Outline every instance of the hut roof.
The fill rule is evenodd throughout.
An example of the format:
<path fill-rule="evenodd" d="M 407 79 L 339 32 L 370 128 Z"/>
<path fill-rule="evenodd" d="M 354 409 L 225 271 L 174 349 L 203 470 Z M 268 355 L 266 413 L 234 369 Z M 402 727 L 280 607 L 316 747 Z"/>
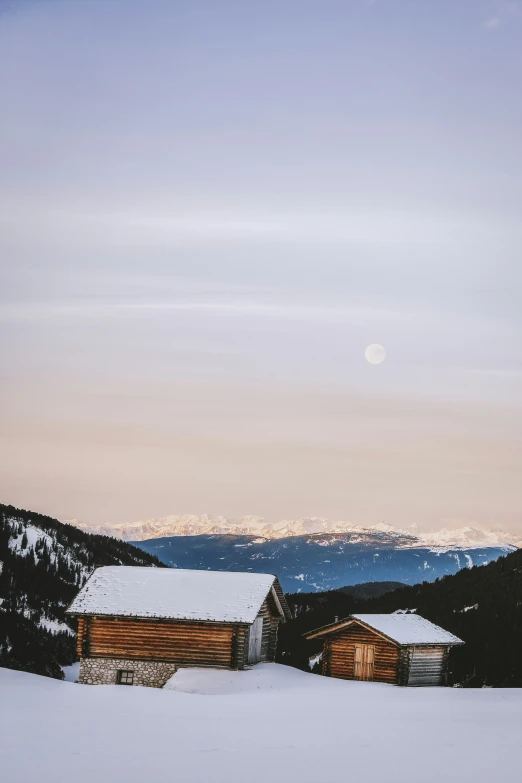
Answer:
<path fill-rule="evenodd" d="M 419 615 L 412 613 L 395 613 L 391 614 L 355 614 L 351 616 L 387 636 L 402 645 L 419 644 L 457 644 L 462 643 L 461 639 Z"/>
<path fill-rule="evenodd" d="M 390 614 L 355 614 L 341 621 L 305 634 L 309 638 L 335 632 L 350 625 L 355 621 L 361 622 L 391 640 L 402 646 L 417 645 L 454 645 L 464 643 L 461 639 L 419 615 L 412 613 L 394 613 Z"/>
<path fill-rule="evenodd" d="M 66 612 L 75 615 L 103 615 L 239 623 L 253 623 L 268 593 L 272 591 L 273 596 L 284 617 L 289 617 L 290 613 L 276 577 L 268 574 L 175 569 L 169 568 L 161 569 L 150 567 L 109 566 L 96 569 Z"/>

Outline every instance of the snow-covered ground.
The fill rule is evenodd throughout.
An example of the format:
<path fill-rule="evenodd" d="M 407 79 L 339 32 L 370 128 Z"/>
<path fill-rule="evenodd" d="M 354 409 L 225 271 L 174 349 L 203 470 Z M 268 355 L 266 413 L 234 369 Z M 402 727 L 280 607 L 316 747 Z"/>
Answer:
<path fill-rule="evenodd" d="M 67 624 L 54 620 L 43 617 L 39 621 L 39 626 L 44 628 L 49 631 L 53 633 L 63 632 L 67 632 L 68 634 L 73 635 L 73 631 L 69 627 Z"/>
<path fill-rule="evenodd" d="M 0 668 L 0 770 L 8 783 L 70 783 L 110 783 L 163 783 L 171 780 L 180 783 L 335 783 L 346 780 L 352 783 L 501 783 L 518 779 L 520 738 L 522 727 L 522 690 L 404 689 L 384 685 L 346 682 L 324 678 L 274 664 L 262 664 L 247 672 L 180 670 L 163 690 L 115 686 L 84 686 Z"/>
<path fill-rule="evenodd" d="M 80 667 L 80 663 L 76 662 L 71 665 L 67 666 L 63 666 L 61 667 L 64 674 L 65 681 L 70 682 L 77 682 L 79 677 Z"/>

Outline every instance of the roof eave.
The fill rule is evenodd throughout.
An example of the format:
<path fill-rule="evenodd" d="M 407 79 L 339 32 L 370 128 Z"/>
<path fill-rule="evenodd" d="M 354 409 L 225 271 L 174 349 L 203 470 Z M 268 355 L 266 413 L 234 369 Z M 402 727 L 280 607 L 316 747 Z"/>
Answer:
<path fill-rule="evenodd" d="M 376 629 L 361 619 L 354 617 L 348 617 L 341 621 L 318 628 L 304 634 L 302 636 L 308 640 L 329 634 L 350 626 L 354 623 L 358 623 L 367 629 L 388 641 L 401 648 L 405 647 L 452 646 L 458 646 L 466 643 L 456 637 L 455 640 L 447 641 L 415 642 L 400 642 L 381 631 Z"/>
<path fill-rule="evenodd" d="M 400 643 L 400 647 L 433 647 L 442 646 L 446 647 L 455 646 L 459 646 L 465 644 L 465 641 L 458 639 L 459 640 L 445 641 L 417 642 Z"/>
<path fill-rule="evenodd" d="M 66 610 L 65 614 L 71 617 L 83 617 L 98 618 L 119 619 L 143 621 L 161 621 L 191 623 L 209 623 L 217 625 L 251 625 L 253 621 L 245 620 L 219 620 L 196 618 L 182 618 L 163 616 L 152 616 L 148 615 L 144 616 L 124 614 L 111 614 L 100 612 L 87 612 Z"/>
<path fill-rule="evenodd" d="M 282 610 L 282 621 L 285 622 L 294 618 L 287 601 L 284 593 L 282 589 L 277 576 L 274 576 L 274 580 L 271 589 L 277 597 L 280 607 Z"/>
<path fill-rule="evenodd" d="M 353 624 L 356 621 L 352 618 L 345 618 L 344 620 L 329 624 L 312 630 L 301 635 L 307 639 L 315 638 L 319 636 L 328 635 L 328 634 L 349 626 Z"/>

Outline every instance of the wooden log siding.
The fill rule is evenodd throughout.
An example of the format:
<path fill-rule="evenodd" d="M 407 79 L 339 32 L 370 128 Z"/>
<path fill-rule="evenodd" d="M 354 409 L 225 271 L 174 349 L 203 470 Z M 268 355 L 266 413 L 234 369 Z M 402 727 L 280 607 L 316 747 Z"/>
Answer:
<path fill-rule="evenodd" d="M 271 611 L 266 598 L 257 617 L 263 617 L 263 624 L 261 644 L 261 652 L 260 661 L 268 661 L 268 651 L 270 643 L 271 625 Z"/>
<path fill-rule="evenodd" d="M 268 661 L 273 661 L 275 660 L 277 644 L 279 624 L 281 621 L 280 619 L 272 617 L 270 620 L 270 637 L 267 658 Z"/>
<path fill-rule="evenodd" d="M 79 657 L 102 658 L 106 657 L 176 662 L 185 665 L 215 666 L 225 668 L 244 669 L 248 664 L 248 643 L 250 626 L 244 625 L 197 623 L 162 620 L 152 621 L 139 619 L 103 617 L 78 617 L 77 650 Z M 263 617 L 263 629 L 261 653 L 261 661 L 273 661 L 275 657 L 279 617 L 272 616 L 270 603 L 266 599 L 258 616 Z"/>
<path fill-rule="evenodd" d="M 88 630 L 88 649 L 84 653 L 84 657 L 117 658 L 144 660 L 178 662 L 182 664 L 230 668 L 234 666 L 233 653 L 238 654 L 241 644 L 241 635 L 238 631 L 238 627 L 231 624 L 191 623 L 187 622 L 138 620 L 123 618 L 92 617 L 85 620 Z"/>
<path fill-rule="evenodd" d="M 401 647 L 399 653 L 399 657 L 397 675 L 397 685 L 407 686 L 408 684 L 410 660 L 410 647 Z"/>
<path fill-rule="evenodd" d="M 86 619 L 80 616 L 78 619 L 77 648 L 77 653 L 79 658 L 88 656 L 88 623 Z"/>
<path fill-rule="evenodd" d="M 351 627 L 344 630 L 340 630 L 338 634 L 333 634 L 325 641 L 323 653 L 323 675 L 344 679 L 354 679 L 355 657 L 355 644 L 371 645 L 375 648 L 373 680 L 395 684 L 397 680 L 399 657 L 399 649 L 397 645 L 362 627 Z"/>
<path fill-rule="evenodd" d="M 248 664 L 249 634 L 249 626 L 245 625 L 236 627 L 233 640 L 232 668 L 237 669 L 244 669 Z"/>

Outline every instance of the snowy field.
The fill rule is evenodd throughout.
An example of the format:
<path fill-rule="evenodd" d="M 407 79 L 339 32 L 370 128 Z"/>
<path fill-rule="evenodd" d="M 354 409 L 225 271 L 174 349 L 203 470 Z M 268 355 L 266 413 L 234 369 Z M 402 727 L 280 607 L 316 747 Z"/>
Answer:
<path fill-rule="evenodd" d="M 522 690 L 404 689 L 379 684 L 351 683 L 319 677 L 275 664 L 262 664 L 247 672 L 181 670 L 163 690 L 115 686 L 86 686 L 0 669 L 0 767 L 2 780 L 11 783 L 93 783 L 158 783 L 166 781 L 181 783 L 323 783 L 428 783 L 501 783 L 518 779 L 522 730 Z"/>

